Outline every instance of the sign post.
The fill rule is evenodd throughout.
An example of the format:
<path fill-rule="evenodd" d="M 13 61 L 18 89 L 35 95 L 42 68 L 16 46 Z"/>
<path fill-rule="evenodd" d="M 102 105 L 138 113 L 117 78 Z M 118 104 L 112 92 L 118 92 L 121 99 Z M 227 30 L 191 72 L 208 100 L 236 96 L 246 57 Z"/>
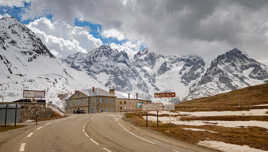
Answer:
<path fill-rule="evenodd" d="M 148 127 L 148 112 L 146 112 L 146 127 Z"/>
<path fill-rule="evenodd" d="M 158 126 L 158 115 L 159 111 L 163 110 L 164 108 L 163 104 L 159 103 L 155 103 L 153 104 L 143 104 L 142 106 L 142 110 L 145 111 L 146 111 L 146 127 L 148 127 L 148 111 L 156 111 L 157 113 L 157 128 Z"/>
<path fill-rule="evenodd" d="M 158 126 L 158 112 L 160 111 L 157 111 L 157 128 Z"/>

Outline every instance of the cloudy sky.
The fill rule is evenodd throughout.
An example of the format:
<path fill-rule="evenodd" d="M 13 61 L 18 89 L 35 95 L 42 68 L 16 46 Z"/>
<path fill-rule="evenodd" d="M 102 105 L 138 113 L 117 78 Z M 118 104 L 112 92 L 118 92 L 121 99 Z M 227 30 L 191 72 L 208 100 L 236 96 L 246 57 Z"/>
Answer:
<path fill-rule="evenodd" d="M 77 51 L 86 52 L 103 44 L 109 44 L 114 48 L 127 50 L 130 54 L 146 47 L 155 52 L 163 54 L 186 55 L 200 55 L 208 61 L 225 52 L 233 48 L 238 48 L 260 61 L 268 63 L 268 0 L 0 0 L 0 13 L 2 16 L 9 15 L 14 17 L 37 33 L 53 52 L 59 56 L 65 56 Z"/>

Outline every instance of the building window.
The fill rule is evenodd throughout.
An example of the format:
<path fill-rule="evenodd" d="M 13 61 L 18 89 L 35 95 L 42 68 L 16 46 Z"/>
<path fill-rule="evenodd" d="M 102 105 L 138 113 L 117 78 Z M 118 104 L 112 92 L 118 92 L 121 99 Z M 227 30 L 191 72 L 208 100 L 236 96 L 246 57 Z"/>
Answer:
<path fill-rule="evenodd" d="M 113 104 L 113 98 L 111 98 L 110 101 L 111 104 Z"/>
<path fill-rule="evenodd" d="M 126 104 L 126 101 L 124 101 L 124 104 Z"/>
<path fill-rule="evenodd" d="M 99 103 L 102 104 L 102 97 L 99 98 Z"/>
<path fill-rule="evenodd" d="M 80 105 L 80 100 L 78 100 L 77 103 L 77 105 Z"/>
<path fill-rule="evenodd" d="M 109 102 L 109 98 L 105 98 L 106 104 L 110 103 Z"/>

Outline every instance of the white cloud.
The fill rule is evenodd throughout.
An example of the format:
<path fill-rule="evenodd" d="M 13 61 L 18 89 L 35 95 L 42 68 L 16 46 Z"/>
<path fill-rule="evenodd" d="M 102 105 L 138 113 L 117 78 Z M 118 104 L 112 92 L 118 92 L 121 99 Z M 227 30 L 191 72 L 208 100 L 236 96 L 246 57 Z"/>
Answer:
<path fill-rule="evenodd" d="M 24 2 L 28 2 L 27 3 L 31 2 L 31 0 L 0 0 L 0 6 L 4 6 L 11 7 L 15 6 L 18 7 L 24 7 Z"/>
<path fill-rule="evenodd" d="M 113 29 L 104 30 L 102 34 L 104 37 L 111 38 L 115 38 L 119 40 L 120 41 L 125 39 L 125 38 L 124 34 L 123 34 L 117 30 L 113 28 Z"/>
<path fill-rule="evenodd" d="M 66 23 L 62 21 L 55 21 L 51 22 L 49 19 L 45 18 L 41 18 L 29 24 L 28 25 L 29 28 L 38 35 L 51 51 L 55 56 L 61 57 L 65 57 L 73 53 L 77 52 L 81 52 L 85 53 L 89 51 L 94 48 L 98 47 L 102 44 L 101 40 L 95 38 L 91 35 L 88 32 L 86 28 L 76 27 Z"/>

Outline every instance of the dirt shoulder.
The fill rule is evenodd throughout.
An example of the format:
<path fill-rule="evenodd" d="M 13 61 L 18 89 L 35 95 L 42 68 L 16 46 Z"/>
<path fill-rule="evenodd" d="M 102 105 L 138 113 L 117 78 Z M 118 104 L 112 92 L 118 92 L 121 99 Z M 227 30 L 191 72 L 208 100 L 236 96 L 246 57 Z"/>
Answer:
<path fill-rule="evenodd" d="M 218 141 L 238 145 L 247 145 L 253 148 L 265 150 L 268 150 L 268 130 L 264 128 L 256 127 L 240 127 L 236 128 L 232 127 L 226 127 L 214 125 L 193 126 L 187 125 L 182 125 L 166 124 L 160 123 L 158 129 L 155 122 L 149 121 L 149 129 L 156 131 L 178 140 L 193 144 L 197 144 L 201 141 L 207 140 Z M 129 113 L 125 115 L 125 118 L 133 124 L 140 127 L 145 127 L 146 123 L 141 114 Z M 227 117 L 228 119 L 232 119 L 232 117 Z M 227 119 L 225 118 L 219 118 L 222 119 Z M 197 118 L 193 118 L 194 120 Z M 201 119 L 204 120 L 204 118 Z"/>
<path fill-rule="evenodd" d="M 173 138 L 175 137 L 170 135 L 172 134 L 165 132 L 167 131 L 161 130 L 165 127 L 161 123 L 159 128 L 156 128 L 156 123 L 149 121 L 149 126 L 151 127 L 147 128 L 145 126 L 146 124 L 144 120 L 139 116 L 135 114 L 126 113 L 123 118 L 123 122 L 125 122 L 130 127 L 132 131 L 136 131 L 136 133 L 141 135 L 148 136 L 155 139 L 156 140 L 173 145 L 191 150 L 191 151 L 202 152 L 202 151 L 213 152 L 218 151 L 207 147 L 196 145 L 195 142 L 188 142 L 190 141 L 183 139 L 185 138 Z"/>

